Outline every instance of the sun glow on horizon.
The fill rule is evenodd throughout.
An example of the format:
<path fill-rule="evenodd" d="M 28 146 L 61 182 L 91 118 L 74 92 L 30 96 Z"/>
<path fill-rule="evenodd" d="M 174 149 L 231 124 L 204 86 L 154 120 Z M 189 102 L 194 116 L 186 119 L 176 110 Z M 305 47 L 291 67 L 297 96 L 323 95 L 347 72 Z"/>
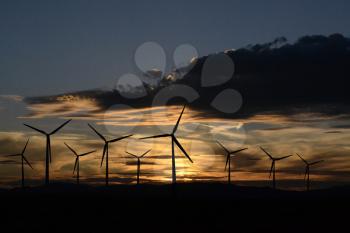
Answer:
<path fill-rule="evenodd" d="M 350 180 L 350 175 L 347 170 L 348 162 L 345 151 L 349 148 L 346 143 L 350 138 L 345 129 L 340 133 L 328 133 L 331 123 L 345 124 L 346 120 L 341 121 L 335 118 L 317 116 L 314 121 L 304 121 L 309 115 L 302 114 L 290 116 L 274 115 L 258 115 L 245 119 L 226 119 L 214 117 L 208 117 L 188 107 L 185 111 L 176 134 L 178 139 L 195 163 L 190 163 L 180 150 L 176 149 L 176 170 L 178 182 L 226 182 L 228 173 L 224 171 L 225 160 L 224 153 L 215 141 L 219 141 L 232 150 L 245 147 L 250 148 L 232 159 L 232 182 L 258 182 L 269 185 L 268 170 L 271 163 L 258 146 L 264 146 L 275 156 L 290 154 L 301 153 L 308 159 L 313 160 L 320 158 L 327 160 L 327 163 L 321 164 L 312 169 L 312 179 L 316 182 L 345 182 Z M 151 148 L 151 152 L 142 160 L 141 171 L 141 181 L 145 183 L 167 183 L 171 181 L 171 144 L 168 138 L 141 140 L 139 138 L 160 133 L 171 133 L 181 110 L 179 106 L 164 107 L 146 108 L 140 109 L 112 108 L 104 113 L 97 112 L 83 117 L 72 117 L 74 121 L 52 139 L 53 155 L 53 167 L 51 176 L 54 179 L 74 182 L 72 171 L 74 163 L 74 158 L 62 143 L 67 142 L 81 151 L 97 150 L 97 152 L 81 160 L 81 181 L 91 184 L 103 183 L 104 166 L 100 169 L 100 161 L 102 153 L 103 143 L 85 124 L 91 121 L 95 122 L 99 130 L 109 138 L 130 134 L 134 134 L 133 138 L 117 143 L 110 148 L 110 171 L 111 183 L 135 183 L 136 167 L 132 158 L 128 158 L 125 151 L 141 153 Z M 4 142 L 0 154 L 12 154 L 21 149 L 23 143 L 27 137 L 32 137 L 28 149 L 28 159 L 34 163 L 35 171 L 26 171 L 29 182 L 36 184 L 42 179 L 44 168 L 45 138 L 31 131 L 5 131 L 0 133 L 0 141 Z M 294 181 L 299 184 L 303 179 L 304 167 L 300 160 L 295 156 L 290 159 L 277 164 L 277 177 L 280 182 Z M 1 164 L 1 183 L 15 185 L 19 174 L 19 164 L 15 162 L 10 164 Z M 44 113 L 56 110 L 57 106 L 52 107 L 40 105 L 31 110 L 41 109 L 35 119 L 26 119 L 29 121 L 34 120 L 38 123 L 56 115 Z M 57 117 L 68 118 L 69 114 L 74 115 L 74 111 Z M 85 103 L 91 107 L 91 102 L 83 102 L 77 105 Z M 332 145 L 334 141 L 338 141 L 337 145 Z M 50 125 L 51 120 L 45 123 Z"/>

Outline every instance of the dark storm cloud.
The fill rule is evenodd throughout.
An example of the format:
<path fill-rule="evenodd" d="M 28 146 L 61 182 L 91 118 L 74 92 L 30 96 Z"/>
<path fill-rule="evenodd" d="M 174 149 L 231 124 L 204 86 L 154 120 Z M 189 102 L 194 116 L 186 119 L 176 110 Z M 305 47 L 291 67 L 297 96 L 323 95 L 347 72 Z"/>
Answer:
<path fill-rule="evenodd" d="M 259 44 L 227 53 L 235 63 L 236 72 L 233 78 L 226 83 L 218 87 L 208 88 L 199 88 L 201 81 L 201 70 L 206 58 L 201 58 L 194 69 L 180 82 L 191 86 L 198 90 L 201 97 L 205 96 L 205 100 L 199 103 L 199 107 L 214 98 L 222 89 L 233 88 L 239 91 L 243 97 L 243 107 L 239 113 L 244 114 L 254 114 L 258 112 L 268 112 L 269 111 L 286 114 L 292 114 L 301 110 L 305 111 L 326 113 L 327 114 L 336 114 L 344 111 L 349 112 L 349 108 L 343 104 L 348 103 L 350 94 L 347 90 L 349 85 L 350 45 L 350 40 L 337 33 L 328 37 L 324 36 L 307 36 L 300 38 L 295 44 L 280 44 L 278 40 L 273 43 Z M 339 108 L 338 104 L 344 107 Z"/>
<path fill-rule="evenodd" d="M 193 102 L 192 106 L 213 114 L 221 114 L 210 107 L 213 100 L 220 92 L 228 88 L 232 88 L 240 92 L 243 98 L 243 107 L 233 116 L 248 116 L 263 112 L 268 113 L 290 114 L 302 112 L 317 112 L 325 114 L 332 114 L 349 113 L 350 109 L 347 105 L 350 99 L 349 84 L 350 68 L 350 39 L 338 34 L 328 36 L 304 36 L 293 44 L 287 43 L 285 39 L 281 38 L 269 43 L 252 45 L 233 51 L 224 53 L 234 61 L 235 67 L 235 73 L 232 78 L 225 83 L 217 86 L 207 87 L 202 87 L 202 76 L 203 66 L 208 57 L 199 58 L 195 66 L 182 78 L 174 81 L 165 79 L 154 89 L 147 89 L 147 96 L 133 99 L 125 98 L 115 90 L 111 91 L 95 90 L 64 94 L 93 99 L 99 107 L 96 111 L 102 111 L 115 104 L 124 104 L 134 107 L 152 106 L 154 97 L 161 88 L 174 84 L 183 84 L 191 87 L 201 96 Z M 25 98 L 25 101 L 30 105 L 55 103 L 59 96 Z M 171 103 L 183 103 L 183 98 L 173 98 Z M 172 93 L 180 96 L 184 93 Z M 232 99 L 226 99 L 229 105 Z M 224 115 L 229 118 L 233 115 Z"/>

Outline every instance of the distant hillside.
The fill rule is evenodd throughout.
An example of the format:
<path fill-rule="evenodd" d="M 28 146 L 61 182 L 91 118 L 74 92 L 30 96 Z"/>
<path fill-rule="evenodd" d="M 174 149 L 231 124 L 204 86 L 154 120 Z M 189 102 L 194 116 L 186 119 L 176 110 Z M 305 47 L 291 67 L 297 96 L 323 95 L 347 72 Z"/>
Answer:
<path fill-rule="evenodd" d="M 94 188 L 82 186 L 62 184 L 54 184 L 50 187 L 38 187 L 24 191 L 14 190 L 0 194 L 2 202 L 1 211 L 3 215 L 1 219 L 1 232 L 107 232 L 111 230 L 117 232 L 176 232 L 301 232 L 347 232 L 347 212 L 350 206 L 349 199 L 350 189 L 347 187 L 309 192 L 274 191 L 268 188 L 259 188 L 231 186 L 223 184 L 184 184 L 178 185 L 175 193 L 171 185 L 114 186 L 107 188 L 102 187 Z"/>

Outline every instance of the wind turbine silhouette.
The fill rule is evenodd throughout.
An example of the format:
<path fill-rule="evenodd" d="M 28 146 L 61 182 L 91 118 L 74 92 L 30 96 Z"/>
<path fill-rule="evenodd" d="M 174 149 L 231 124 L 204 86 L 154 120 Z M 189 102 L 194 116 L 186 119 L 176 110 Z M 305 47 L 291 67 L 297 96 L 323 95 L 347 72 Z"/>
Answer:
<path fill-rule="evenodd" d="M 140 169 L 141 163 L 141 159 L 152 150 L 149 150 L 147 151 L 141 155 L 139 156 L 131 153 L 130 154 L 127 150 L 126 153 L 132 156 L 137 159 L 137 186 L 139 183 Z"/>
<path fill-rule="evenodd" d="M 225 172 L 227 169 L 227 164 L 229 168 L 228 171 L 228 184 L 232 183 L 231 182 L 231 158 L 232 156 L 236 156 L 236 153 L 243 151 L 249 148 L 245 148 L 233 151 L 230 151 L 223 145 L 218 141 L 216 142 L 223 148 L 226 153 L 226 159 Z"/>
<path fill-rule="evenodd" d="M 24 155 L 25 152 L 28 144 L 29 143 L 29 139 L 28 139 L 24 147 L 24 148 L 21 153 L 17 154 L 10 155 L 6 155 L 6 157 L 16 157 L 20 156 L 21 158 L 21 178 L 22 176 L 21 183 L 22 189 L 23 189 L 25 185 L 24 168 L 24 161 L 32 170 L 33 168 L 27 159 Z"/>
<path fill-rule="evenodd" d="M 176 184 L 176 173 L 175 154 L 175 143 L 177 146 L 183 153 L 188 159 L 192 164 L 193 162 L 192 160 L 180 143 L 176 137 L 175 134 L 178 128 L 181 118 L 186 107 L 186 104 L 184 107 L 172 132 L 173 133 L 168 134 L 164 134 L 152 136 L 142 138 L 140 139 L 158 138 L 169 137 L 171 138 L 172 154 L 172 183 L 175 184 Z"/>
<path fill-rule="evenodd" d="M 77 183 L 79 186 L 80 182 L 79 178 L 80 176 L 80 172 L 79 174 L 80 168 L 79 170 L 80 166 L 80 157 L 82 157 L 90 154 L 95 152 L 97 151 L 92 151 L 81 154 L 77 154 L 77 152 L 68 145 L 69 144 L 64 143 L 66 146 L 76 157 L 73 173 L 73 176 L 76 170 L 77 172 Z"/>
<path fill-rule="evenodd" d="M 29 125 L 25 124 L 24 125 L 46 136 L 46 152 L 45 171 L 45 185 L 48 185 L 49 183 L 49 164 L 53 163 L 52 162 L 51 143 L 51 139 L 50 137 L 56 133 L 71 121 L 72 120 L 68 120 L 60 126 L 50 133 L 44 132 L 46 131 L 41 130 Z"/>
<path fill-rule="evenodd" d="M 310 163 L 303 158 L 302 156 L 297 153 L 298 157 L 305 163 L 306 167 L 305 171 L 304 180 L 306 179 L 306 186 L 308 192 L 310 188 L 310 166 L 317 164 L 324 161 L 325 160 L 321 160 Z"/>
<path fill-rule="evenodd" d="M 273 175 L 273 189 L 276 189 L 276 181 L 275 177 L 276 169 L 275 165 L 276 161 L 279 161 L 287 158 L 292 156 L 293 155 L 288 155 L 286 156 L 275 158 L 269 153 L 265 150 L 263 149 L 265 148 L 260 147 L 261 150 L 270 158 L 272 162 L 271 161 L 271 166 L 269 174 L 269 178 L 271 178 L 271 172 Z"/>
<path fill-rule="evenodd" d="M 107 187 L 109 184 L 109 147 L 110 143 L 113 143 L 127 138 L 132 136 L 133 135 L 129 135 L 117 138 L 111 140 L 107 140 L 104 136 L 97 131 L 92 125 L 88 124 L 89 127 L 104 141 L 104 145 L 102 157 L 101 163 L 100 167 L 102 167 L 105 155 L 106 157 L 106 168 L 105 183 Z"/>

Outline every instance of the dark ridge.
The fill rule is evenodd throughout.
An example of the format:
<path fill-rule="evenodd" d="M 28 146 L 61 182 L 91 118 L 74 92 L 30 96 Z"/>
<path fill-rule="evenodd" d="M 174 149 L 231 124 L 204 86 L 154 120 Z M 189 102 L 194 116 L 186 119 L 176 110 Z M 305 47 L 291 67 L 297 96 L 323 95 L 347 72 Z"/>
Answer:
<path fill-rule="evenodd" d="M 131 186 L 123 185 L 96 188 L 62 183 L 56 183 L 46 187 L 37 187 L 24 190 L 12 190 L 0 193 L 2 218 L 1 217 L 2 232 L 105 232 L 109 231 L 148 232 L 279 232 L 347 232 L 347 217 L 346 212 L 350 207 L 348 198 L 350 193 L 350 187 L 341 187 L 324 190 L 317 190 L 309 192 L 283 191 L 266 188 L 243 187 L 223 184 L 178 184 L 175 189 L 170 185 L 149 185 Z"/>

